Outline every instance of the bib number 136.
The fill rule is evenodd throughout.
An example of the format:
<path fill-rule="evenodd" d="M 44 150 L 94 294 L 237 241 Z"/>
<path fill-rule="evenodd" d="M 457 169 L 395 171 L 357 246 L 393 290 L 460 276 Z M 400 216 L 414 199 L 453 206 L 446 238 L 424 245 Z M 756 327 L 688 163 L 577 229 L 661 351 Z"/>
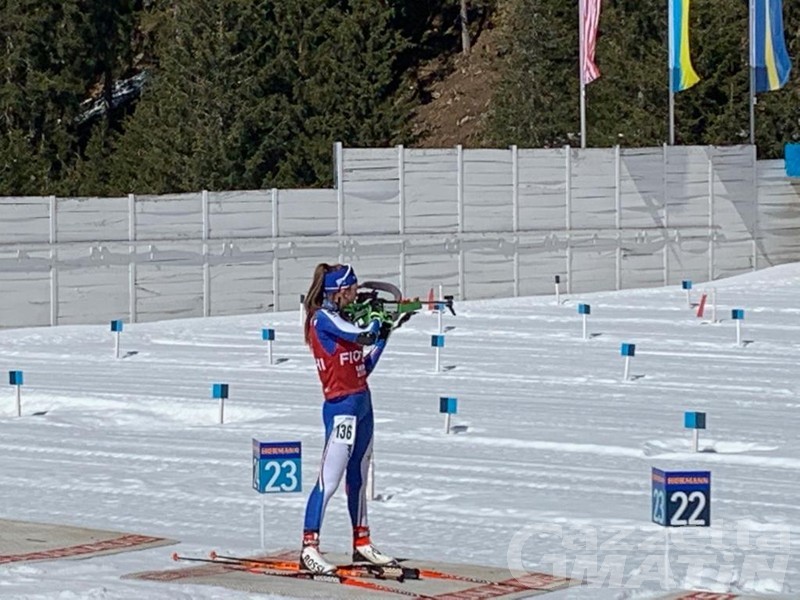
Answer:
<path fill-rule="evenodd" d="M 356 417 L 351 415 L 338 415 L 334 417 L 332 435 L 334 443 L 340 443 L 349 445 L 353 445 L 355 440 L 356 428 Z"/>

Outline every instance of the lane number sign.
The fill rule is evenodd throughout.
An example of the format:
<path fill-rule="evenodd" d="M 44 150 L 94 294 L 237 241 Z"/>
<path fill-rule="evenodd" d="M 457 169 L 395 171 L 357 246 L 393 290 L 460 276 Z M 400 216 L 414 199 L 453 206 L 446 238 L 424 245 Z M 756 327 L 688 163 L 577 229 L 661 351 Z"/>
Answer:
<path fill-rule="evenodd" d="M 272 493 L 289 493 L 302 491 L 302 454 L 300 442 L 262 442 L 253 438 L 253 478 L 252 483 L 253 489 L 263 494 Z"/>
<path fill-rule="evenodd" d="M 651 513 L 653 522 L 665 527 L 709 527 L 711 523 L 711 473 L 707 471 L 696 471 L 666 472 L 653 467 L 651 475 Z"/>

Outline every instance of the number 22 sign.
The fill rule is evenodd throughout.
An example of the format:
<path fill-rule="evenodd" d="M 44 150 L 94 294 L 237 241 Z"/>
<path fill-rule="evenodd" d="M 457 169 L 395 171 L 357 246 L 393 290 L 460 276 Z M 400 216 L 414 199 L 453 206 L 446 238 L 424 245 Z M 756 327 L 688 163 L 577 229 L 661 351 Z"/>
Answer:
<path fill-rule="evenodd" d="M 286 493 L 302 491 L 302 474 L 301 465 L 302 461 L 301 442 L 287 442 L 267 443 L 253 439 L 253 478 L 252 485 L 254 489 L 260 493 Z"/>
<path fill-rule="evenodd" d="M 652 521 L 666 527 L 706 527 L 710 526 L 711 473 L 707 471 L 691 472 L 665 472 L 653 467 L 651 477 L 651 507 Z"/>

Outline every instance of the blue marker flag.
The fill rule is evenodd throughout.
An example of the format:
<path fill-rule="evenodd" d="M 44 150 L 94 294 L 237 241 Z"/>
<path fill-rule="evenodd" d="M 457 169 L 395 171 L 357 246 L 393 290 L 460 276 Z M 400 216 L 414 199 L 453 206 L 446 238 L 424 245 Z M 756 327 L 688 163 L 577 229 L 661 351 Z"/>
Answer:
<path fill-rule="evenodd" d="M 787 83 L 791 69 L 791 64 L 786 46 L 783 24 L 782 9 L 782 0 L 751 0 L 754 4 L 753 19 L 751 35 L 751 68 L 755 69 L 755 93 L 779 90 Z"/>

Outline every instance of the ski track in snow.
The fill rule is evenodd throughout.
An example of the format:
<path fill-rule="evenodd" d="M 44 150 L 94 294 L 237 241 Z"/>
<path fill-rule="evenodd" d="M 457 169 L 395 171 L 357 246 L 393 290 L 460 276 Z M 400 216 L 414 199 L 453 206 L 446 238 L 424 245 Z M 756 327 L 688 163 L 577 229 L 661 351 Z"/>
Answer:
<path fill-rule="evenodd" d="M 712 471 L 712 529 L 731 542 L 724 549 L 712 545 L 706 529 L 677 532 L 673 557 L 707 551 L 739 565 L 748 552 L 733 543 L 737 524 L 768 538 L 772 531 L 791 531 L 788 565 L 783 583 L 761 581 L 762 591 L 800 591 L 800 360 L 800 265 L 788 265 L 716 282 L 719 324 L 704 323 L 691 312 L 679 287 L 565 296 L 559 306 L 551 296 L 456 303 L 458 317 L 445 316 L 446 340 L 441 363 L 453 369 L 435 374 L 430 334 L 435 332 L 436 316 L 422 312 L 394 335 L 371 381 L 376 414 L 376 491 L 387 499 L 369 504 L 374 539 L 389 552 L 414 558 L 506 566 L 509 546 L 519 532 L 533 531 L 523 547 L 523 564 L 532 569 L 553 570 L 542 557 L 563 552 L 565 544 L 598 536 L 597 559 L 625 553 L 625 581 L 635 576 L 646 554 L 663 554 L 663 530 L 650 522 L 650 468 Z M 181 540 L 181 545 L 88 559 L 0 566 L 0 598 L 54 599 L 147 597 L 156 600 L 179 598 L 253 598 L 251 594 L 207 587 L 119 580 L 124 573 L 171 568 L 170 552 L 204 554 L 212 548 L 242 554 L 258 550 L 261 498 L 251 490 L 250 440 L 303 441 L 303 494 L 268 497 L 268 550 L 298 547 L 306 495 L 314 481 L 321 443 L 320 391 L 312 359 L 303 343 L 297 311 L 281 313 L 128 325 L 122 337 L 122 360 L 113 360 L 113 337 L 102 325 L 0 331 L 0 370 L 24 370 L 23 419 L 15 419 L 12 388 L 0 389 L 0 500 L 4 518 L 118 530 Z M 323 531 L 323 549 L 341 551 L 348 547 L 350 531 L 341 489 L 331 503 Z M 679 559 L 672 569 L 678 585 L 740 591 L 741 582 L 724 582 L 712 571 L 691 579 Z M 691 433 L 683 429 L 684 410 L 707 411 L 709 428 L 700 435 L 701 454 L 691 452 Z M 445 435 L 438 397 L 458 397 L 457 433 Z M 230 383 L 225 426 L 218 425 L 218 403 L 209 396 L 214 382 Z M 622 382 L 621 342 L 636 343 L 630 382 Z M 730 308 L 745 307 L 744 347 L 737 347 Z M 285 361 L 269 367 L 260 328 L 275 327 L 274 357 Z M 577 302 L 590 302 L 589 340 L 583 340 Z M 640 590 L 627 590 L 628 598 L 657 597 L 659 588 L 651 581 Z M 546 598 L 569 598 L 567 591 Z"/>

